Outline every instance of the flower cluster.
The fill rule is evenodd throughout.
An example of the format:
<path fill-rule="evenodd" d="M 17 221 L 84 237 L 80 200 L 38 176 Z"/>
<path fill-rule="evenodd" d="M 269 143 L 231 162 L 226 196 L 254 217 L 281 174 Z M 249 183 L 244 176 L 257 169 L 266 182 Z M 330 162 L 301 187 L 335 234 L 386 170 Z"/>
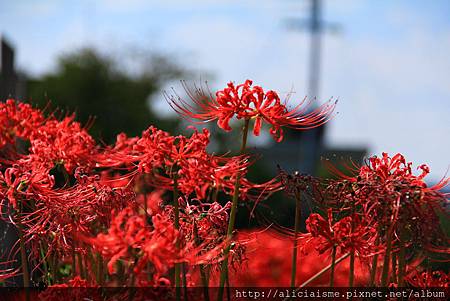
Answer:
<path fill-rule="evenodd" d="M 134 285 L 158 285 L 172 282 L 169 275 L 175 264 L 182 263 L 188 267 L 206 263 L 211 266 L 221 261 L 223 249 L 230 243 L 226 235 L 230 204 L 222 206 L 219 198 L 235 193 L 235 182 L 239 173 L 238 194 L 243 201 L 266 197 L 281 187 L 275 179 L 263 184 L 255 184 L 244 177 L 252 160 L 247 156 L 219 156 L 208 153 L 209 131 L 195 131 L 191 136 L 173 136 L 152 126 L 143 132 L 141 137 L 128 137 L 124 134 L 119 134 L 113 146 L 100 146 L 71 115 L 60 119 L 53 114 L 46 114 L 26 104 L 9 100 L 0 105 L 1 142 L 0 179 L 0 197 L 4 222 L 13 224 L 20 232 L 20 241 L 9 252 L 8 261 L 2 263 L 2 282 L 16 274 L 14 258 L 21 248 L 25 248 L 24 259 L 34 268 L 27 272 L 33 282 L 58 283 L 70 276 L 101 280 L 101 285 L 123 281 L 127 274 L 135 274 Z M 179 201 L 177 195 L 181 196 L 177 215 L 171 203 Z M 99 276 L 100 271 L 108 271 L 108 275 Z M 236 253 L 244 250 L 235 244 Z"/>
<path fill-rule="evenodd" d="M 320 214 L 315 213 L 311 214 L 306 221 L 306 226 L 308 234 L 303 237 L 312 239 L 313 243 L 320 254 L 335 247 L 339 249 L 340 253 L 344 254 L 351 251 L 355 251 L 359 256 L 364 257 L 373 255 L 375 235 L 374 237 L 375 229 L 364 223 L 358 215 L 347 216 L 333 223 L 333 217 L 332 210 L 329 208 L 326 221 Z"/>
<path fill-rule="evenodd" d="M 17 241 L 6 251 L 2 245 L 0 256 L 0 285 L 10 285 L 21 275 L 25 287 L 41 285 L 50 288 L 39 295 L 41 300 L 59 300 L 62 296 L 54 289 L 138 286 L 159 289 L 152 292 L 156 300 L 181 300 L 182 294 L 190 298 L 188 286 L 204 286 L 202 297 L 208 301 L 208 286 L 219 286 L 217 300 L 223 300 L 224 286 L 288 286 L 308 285 L 448 287 L 449 277 L 445 272 L 431 269 L 433 260 L 447 262 L 450 251 L 446 234 L 439 223 L 449 199 L 441 191 L 450 181 L 446 179 L 431 187 L 424 182 L 430 168 L 421 164 L 417 176 L 401 154 L 369 158 L 364 166 L 351 166 L 350 177 L 330 165 L 336 179 L 324 179 L 299 173 L 289 174 L 281 170 L 278 176 L 264 183 L 255 183 L 247 178 L 255 158 L 245 153 L 250 120 L 254 120 L 253 135 L 260 135 L 263 122 L 269 125 L 271 134 L 277 142 L 283 140 L 283 127 L 304 130 L 322 125 L 332 117 L 336 103 L 329 102 L 313 110 L 305 100 L 289 110 L 287 101 L 283 102 L 275 91 L 265 91 L 248 80 L 239 86 L 232 83 L 214 94 L 184 86 L 192 103 L 175 95 L 165 95 L 171 106 L 190 121 L 216 121 L 221 130 L 230 131 L 232 118 L 243 121 L 242 144 L 239 155 L 220 155 L 209 153 L 210 131 L 193 129 L 190 135 L 175 135 L 151 126 L 134 138 L 121 132 L 113 145 L 100 145 L 90 136 L 88 128 L 75 121 L 74 114 L 57 118 L 56 112 L 45 112 L 10 99 L 0 105 L 0 191 L 1 221 L 17 231 Z M 270 229 L 251 231 L 236 231 L 235 224 L 239 203 L 246 202 L 256 207 L 275 192 L 282 190 L 296 201 L 294 230 L 263 217 Z M 79 290 L 74 298 L 86 298 L 93 291 Z M 302 202 L 306 200 L 311 203 L 308 212 Z M 134 298 L 127 292 L 118 299 Z M 261 215 L 255 209 L 250 217 Z M 104 298 L 95 292 L 94 300 Z M 147 297 L 144 291 L 140 291 L 142 299 Z"/>
<path fill-rule="evenodd" d="M 292 195 L 298 195 L 309 193 L 317 206 L 327 213 L 325 217 L 317 213 L 311 213 L 306 221 L 307 233 L 300 235 L 303 246 L 314 245 L 320 254 L 336 248 L 338 254 L 350 254 L 371 265 L 374 274 L 380 272 L 379 279 L 385 286 L 389 280 L 396 285 L 404 285 L 406 280 L 412 280 L 411 275 L 422 262 L 436 258 L 440 260 L 447 260 L 450 253 L 447 237 L 441 227 L 440 216 L 445 215 L 445 207 L 448 201 L 446 195 L 438 191 L 449 183 L 449 179 L 444 179 L 435 186 L 430 187 L 423 181 L 430 169 L 424 164 L 419 166 L 420 174 L 414 175 L 411 163 L 407 163 L 403 155 L 397 154 L 391 158 L 387 153 L 383 153 L 381 158 L 372 156 L 362 167 L 354 166 L 349 170 L 354 176 L 346 175 L 333 166 L 329 166 L 331 171 L 338 176 L 337 180 L 329 179 L 325 181 L 299 174 L 289 175 L 284 171 L 280 173 L 286 191 Z M 379 271 L 380 264 L 377 259 L 380 254 L 384 257 L 383 270 Z"/>

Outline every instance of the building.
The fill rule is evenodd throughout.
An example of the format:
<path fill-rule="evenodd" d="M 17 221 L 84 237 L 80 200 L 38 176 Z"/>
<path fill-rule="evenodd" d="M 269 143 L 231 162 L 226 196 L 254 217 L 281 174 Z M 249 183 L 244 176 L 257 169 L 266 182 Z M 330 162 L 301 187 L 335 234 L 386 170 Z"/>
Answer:
<path fill-rule="evenodd" d="M 17 72 L 15 68 L 15 55 L 13 46 L 9 43 L 5 37 L 0 35 L 0 101 L 4 101 L 8 98 L 23 99 L 25 96 L 26 89 L 26 85 L 25 76 Z"/>

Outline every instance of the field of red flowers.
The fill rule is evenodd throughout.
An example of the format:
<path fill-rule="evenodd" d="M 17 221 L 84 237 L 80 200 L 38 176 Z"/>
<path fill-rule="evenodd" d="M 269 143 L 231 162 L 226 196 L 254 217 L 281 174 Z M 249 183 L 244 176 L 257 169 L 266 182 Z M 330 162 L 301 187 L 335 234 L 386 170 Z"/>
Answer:
<path fill-rule="evenodd" d="M 267 91 L 247 81 L 239 86 L 232 83 L 214 94 L 203 89 L 186 87 L 188 100 L 171 93 L 165 95 L 171 107 L 183 117 L 196 124 L 215 121 L 223 131 L 242 130 L 240 151 L 232 150 L 222 156 L 206 151 L 210 140 L 210 131 L 192 129 L 191 136 L 174 136 L 151 125 L 138 138 L 119 134 L 114 145 L 99 144 L 89 134 L 89 126 L 76 122 L 73 115 L 60 116 L 10 99 L 0 105 L 0 196 L 3 222 L 17 230 L 17 241 L 0 253 L 0 286 L 38 287 L 40 300 L 57 300 L 61 295 L 55 295 L 51 288 L 84 287 L 146 287 L 162 293 L 154 300 L 222 300 L 227 298 L 227 288 L 232 287 L 445 287 L 449 285 L 449 271 L 433 270 L 433 262 L 448 262 L 449 240 L 440 223 L 447 218 L 447 196 L 439 191 L 449 183 L 450 178 L 444 178 L 434 187 L 427 186 L 424 179 L 430 171 L 426 164 L 415 166 L 399 154 L 372 157 L 362 166 L 347 167 L 352 175 L 346 175 L 333 166 L 327 167 L 336 174 L 336 179 L 324 179 L 298 173 L 291 174 L 281 171 L 266 183 L 254 183 L 246 177 L 256 158 L 247 153 L 247 135 L 258 135 L 267 127 L 275 142 L 283 141 L 283 128 L 306 130 L 320 126 L 333 118 L 336 103 L 329 102 L 312 109 L 310 101 L 304 100 L 290 107 L 275 91 Z M 236 213 L 242 201 L 258 207 L 272 194 L 280 191 L 296 203 L 295 228 L 289 229 L 267 220 L 261 228 L 242 231 L 235 230 Z M 316 212 L 302 212 L 302 203 L 307 194 L 315 204 Z M 192 287 L 200 287 L 199 294 L 193 299 L 189 292 Z M 301 218 L 306 214 L 306 232 L 301 230 Z M 235 119 L 240 126 L 233 129 L 229 123 Z"/>

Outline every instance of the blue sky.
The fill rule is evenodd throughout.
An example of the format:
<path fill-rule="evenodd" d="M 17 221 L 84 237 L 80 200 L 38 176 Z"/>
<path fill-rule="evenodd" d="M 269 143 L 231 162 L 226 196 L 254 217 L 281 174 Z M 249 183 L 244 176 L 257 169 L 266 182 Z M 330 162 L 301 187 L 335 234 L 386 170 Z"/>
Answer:
<path fill-rule="evenodd" d="M 19 67 L 31 74 L 40 74 L 51 71 L 54 67 L 55 58 L 62 53 L 86 45 L 92 45 L 113 53 L 132 46 L 173 55 L 175 60 L 202 73 L 212 73 L 216 76 L 211 86 L 218 89 L 231 80 L 238 82 L 250 78 L 267 89 L 274 89 L 282 94 L 294 89 L 299 99 L 306 95 L 308 46 L 308 35 L 304 32 L 288 31 L 284 25 L 285 20 L 292 17 L 305 18 L 308 12 L 309 0 L 263 1 L 187 1 L 102 0 L 58 1 L 54 0 L 28 1 L 21 0 L 11 1 L 0 0 L 0 30 L 17 48 L 17 62 Z M 331 122 L 327 136 L 327 144 L 336 147 L 350 145 L 368 147 L 371 154 L 402 152 L 417 165 L 428 162 L 432 170 L 432 178 L 437 179 L 444 175 L 449 166 L 450 130 L 450 0 L 425 1 L 413 0 L 324 0 L 324 20 L 341 25 L 341 30 L 338 34 L 325 33 L 319 98 L 324 101 L 332 96 L 340 98 L 339 115 Z"/>

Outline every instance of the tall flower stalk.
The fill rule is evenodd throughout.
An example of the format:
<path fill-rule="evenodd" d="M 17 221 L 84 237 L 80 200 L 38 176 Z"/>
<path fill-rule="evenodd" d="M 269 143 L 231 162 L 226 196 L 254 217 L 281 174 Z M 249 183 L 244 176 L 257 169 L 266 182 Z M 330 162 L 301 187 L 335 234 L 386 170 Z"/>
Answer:
<path fill-rule="evenodd" d="M 179 221 L 180 217 L 179 201 L 178 182 L 178 176 L 176 171 L 173 176 L 173 191 L 174 213 L 174 221 L 175 229 L 179 231 L 180 225 Z M 180 301 L 181 297 L 181 264 L 179 263 L 175 263 L 174 271 L 176 296 L 176 301 Z M 179 249 L 180 247 L 180 242 L 178 239 L 176 242 L 176 248 Z"/>
<path fill-rule="evenodd" d="M 336 263 L 336 251 L 337 247 L 335 246 L 334 245 L 332 249 L 331 260 L 331 264 L 330 281 L 330 287 L 334 287 L 334 279 Z"/>
<path fill-rule="evenodd" d="M 292 260 L 291 281 L 291 288 L 296 287 L 297 263 L 298 259 L 297 261 L 298 246 L 299 242 L 298 241 L 299 236 L 301 219 L 302 215 L 301 208 L 301 196 L 299 192 L 295 195 L 296 203 L 295 214 L 294 235 L 293 249 Z"/>
<path fill-rule="evenodd" d="M 355 263 L 355 250 L 353 247 L 350 252 L 350 258 L 349 277 L 349 287 L 352 288 L 354 283 Z M 352 218 L 351 227 L 351 232 L 353 233 L 355 229 L 355 222 Z M 352 207 L 352 215 L 354 215 L 356 210 L 355 208 L 355 204 L 354 203 L 350 206 Z"/>
<path fill-rule="evenodd" d="M 20 249 L 21 259 L 21 263 L 23 278 L 23 284 L 25 288 L 26 300 L 29 301 L 30 299 L 30 294 L 29 290 L 30 284 L 30 276 L 28 266 L 28 259 L 26 253 L 24 234 L 23 230 L 22 217 L 22 202 L 19 203 L 19 208 L 17 226 L 19 239 Z"/>
<path fill-rule="evenodd" d="M 392 225 L 388 230 L 386 237 L 386 246 L 385 253 L 383 261 L 383 266 L 381 278 L 381 286 L 383 287 L 387 287 L 389 283 L 388 284 L 389 278 L 389 273 L 390 267 L 392 244 L 393 229 Z"/>
<path fill-rule="evenodd" d="M 240 185 L 240 173 L 238 170 L 236 177 L 233 196 L 232 200 L 232 204 L 227 231 L 227 238 L 231 241 L 233 235 L 238 204 Z M 222 263 L 218 293 L 218 300 L 222 300 L 223 296 L 225 283 L 228 276 L 228 271 L 229 253 L 231 249 L 231 245 L 224 248 L 224 259 Z M 246 148 L 247 140 L 249 125 L 249 119 L 245 119 L 244 124 L 242 131 L 242 141 L 240 150 L 239 154 L 242 155 L 244 154 Z"/>

